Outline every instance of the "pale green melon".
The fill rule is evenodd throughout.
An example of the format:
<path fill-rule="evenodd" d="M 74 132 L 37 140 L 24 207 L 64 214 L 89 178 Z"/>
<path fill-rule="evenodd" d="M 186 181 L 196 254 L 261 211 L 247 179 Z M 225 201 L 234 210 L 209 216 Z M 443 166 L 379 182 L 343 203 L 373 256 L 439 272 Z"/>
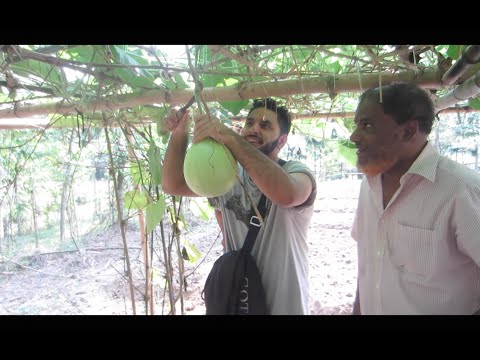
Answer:
<path fill-rule="evenodd" d="M 223 195 L 231 189 L 236 181 L 237 162 L 230 150 L 214 140 L 207 138 L 198 143 L 192 145 L 187 152 L 184 163 L 184 176 L 187 184 L 192 191 L 199 195 L 207 197 L 214 197 Z"/>

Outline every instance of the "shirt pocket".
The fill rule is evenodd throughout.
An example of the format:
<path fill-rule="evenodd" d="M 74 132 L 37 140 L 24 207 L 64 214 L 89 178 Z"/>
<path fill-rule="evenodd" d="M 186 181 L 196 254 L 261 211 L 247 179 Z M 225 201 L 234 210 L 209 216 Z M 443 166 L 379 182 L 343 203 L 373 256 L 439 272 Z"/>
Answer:
<path fill-rule="evenodd" d="M 435 230 L 412 227 L 396 223 L 389 237 L 389 242 L 388 247 L 392 261 L 396 266 L 402 270 L 425 277 L 432 275 L 435 270 L 436 264 L 436 242 L 437 238 Z"/>

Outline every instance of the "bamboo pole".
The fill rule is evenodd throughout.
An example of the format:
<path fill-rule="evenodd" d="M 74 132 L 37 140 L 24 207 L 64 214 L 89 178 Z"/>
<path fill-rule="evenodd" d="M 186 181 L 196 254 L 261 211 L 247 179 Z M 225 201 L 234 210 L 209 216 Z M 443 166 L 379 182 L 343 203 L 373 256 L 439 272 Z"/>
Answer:
<path fill-rule="evenodd" d="M 314 77 L 306 77 L 299 79 L 252 83 L 241 83 L 237 85 L 224 87 L 210 87 L 202 89 L 202 98 L 207 102 L 236 101 L 271 96 L 288 96 L 297 94 L 334 93 L 357 92 L 361 91 L 357 74 L 333 74 Z M 166 103 L 176 105 L 188 102 L 194 94 L 193 90 L 181 90 L 170 92 L 159 89 L 142 92 L 103 98 L 99 100 L 94 100 L 82 106 L 77 104 L 67 103 L 63 101 L 51 104 L 31 105 L 19 102 L 12 104 L 9 108 L 0 110 L 0 119 L 9 118 L 24 118 L 36 115 L 90 113 L 107 110 L 115 110 L 137 106 Z M 418 74 L 410 71 L 393 74 L 385 72 L 381 74 L 384 86 L 393 82 L 413 82 L 424 88 L 438 89 L 442 87 L 441 78 L 443 74 L 439 71 L 426 71 Z M 379 73 L 362 74 L 362 82 L 363 88 L 374 87 L 378 85 Z"/>
<path fill-rule="evenodd" d="M 152 311 L 151 315 L 154 315 L 154 307 L 152 294 L 151 289 L 151 272 L 152 270 L 150 264 L 148 255 L 147 238 L 145 228 L 145 217 L 143 211 L 139 208 L 138 214 L 140 233 L 141 246 L 145 269 L 146 282 L 145 285 L 145 309 L 146 315 L 148 315 L 149 303 L 150 301 L 150 308 Z M 125 128 L 125 132 L 127 139 L 127 148 L 128 156 L 129 160 L 133 163 L 137 162 L 133 147 L 133 137 L 131 129 L 127 126 Z M 137 192 L 143 191 L 138 184 L 134 184 L 134 190 Z"/>
<path fill-rule="evenodd" d="M 117 180 L 115 175 L 113 158 L 111 144 L 109 136 L 108 129 L 104 128 L 107 145 L 110 162 L 110 166 L 112 170 L 112 177 L 114 185 L 114 189 L 116 202 L 118 217 L 118 222 L 120 227 L 124 249 L 125 260 L 127 266 L 129 287 L 130 291 L 133 315 L 136 315 L 136 311 L 133 280 L 129 257 L 128 248 L 126 237 L 125 224 L 122 218 L 121 213 L 122 215 L 120 200 L 120 194 L 118 194 Z"/>
<path fill-rule="evenodd" d="M 42 123 L 37 123 L 33 122 L 22 124 L 17 123 L 17 120 L 5 119 L 4 121 L 0 121 L 0 130 L 12 130 L 35 129 L 60 128 L 53 125 L 49 126 L 45 123 L 49 120 L 46 120 Z M 355 112 L 333 112 L 329 113 L 314 113 L 292 114 L 292 120 L 317 119 L 321 119 L 328 118 L 326 119 L 343 118 L 351 118 L 355 116 Z M 467 106 L 462 107 L 450 107 L 440 110 L 440 114 L 451 113 L 465 113 L 480 112 L 480 109 L 474 109 Z M 145 118 L 143 119 L 135 119 L 136 122 L 132 123 L 129 122 L 130 126 L 143 126 L 156 121 L 153 119 Z M 241 122 L 246 120 L 246 116 L 236 116 L 229 118 L 235 122 Z M 115 127 L 119 126 L 118 123 L 113 123 L 107 126 Z M 102 127 L 106 126 L 99 122 L 96 126 Z M 32 119 L 40 122 L 42 119 Z"/>
<path fill-rule="evenodd" d="M 455 83 L 473 64 L 480 62 L 480 45 L 471 45 L 466 48 L 463 53 L 460 57 L 450 68 L 442 77 L 442 81 L 444 84 L 451 85 Z"/>
<path fill-rule="evenodd" d="M 480 70 L 476 74 L 460 85 L 455 88 L 445 95 L 435 101 L 435 112 L 438 112 L 445 108 L 449 107 L 457 103 L 468 99 L 480 93 Z"/>

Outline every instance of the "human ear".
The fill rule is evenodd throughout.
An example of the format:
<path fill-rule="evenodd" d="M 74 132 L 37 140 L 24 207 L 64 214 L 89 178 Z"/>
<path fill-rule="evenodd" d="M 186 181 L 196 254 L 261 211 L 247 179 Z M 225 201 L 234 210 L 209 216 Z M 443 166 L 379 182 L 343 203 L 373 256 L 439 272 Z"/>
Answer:
<path fill-rule="evenodd" d="M 404 125 L 403 133 L 403 137 L 404 141 L 408 142 L 409 141 L 415 136 L 418 131 L 418 121 L 416 120 L 408 120 Z"/>
<path fill-rule="evenodd" d="M 284 134 L 279 137 L 278 145 L 277 145 L 279 149 L 282 149 L 283 147 L 286 143 L 288 139 L 288 135 L 286 134 Z"/>

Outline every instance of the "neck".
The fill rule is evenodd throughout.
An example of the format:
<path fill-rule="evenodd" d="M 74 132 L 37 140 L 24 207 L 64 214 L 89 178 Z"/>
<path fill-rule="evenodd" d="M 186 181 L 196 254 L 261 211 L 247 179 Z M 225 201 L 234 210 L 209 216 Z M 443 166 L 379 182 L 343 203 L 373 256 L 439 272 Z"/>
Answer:
<path fill-rule="evenodd" d="M 399 182 L 400 178 L 406 173 L 418 157 L 425 147 L 427 143 L 427 139 L 425 139 L 416 146 L 412 146 L 412 150 L 406 153 L 406 155 L 398 161 L 396 165 L 387 171 L 382 174 L 382 178 L 389 181 L 395 181 Z"/>
<path fill-rule="evenodd" d="M 278 158 L 278 154 L 274 154 L 272 153 L 269 155 L 267 156 L 272 160 L 276 162 L 278 162 L 279 156 Z"/>

